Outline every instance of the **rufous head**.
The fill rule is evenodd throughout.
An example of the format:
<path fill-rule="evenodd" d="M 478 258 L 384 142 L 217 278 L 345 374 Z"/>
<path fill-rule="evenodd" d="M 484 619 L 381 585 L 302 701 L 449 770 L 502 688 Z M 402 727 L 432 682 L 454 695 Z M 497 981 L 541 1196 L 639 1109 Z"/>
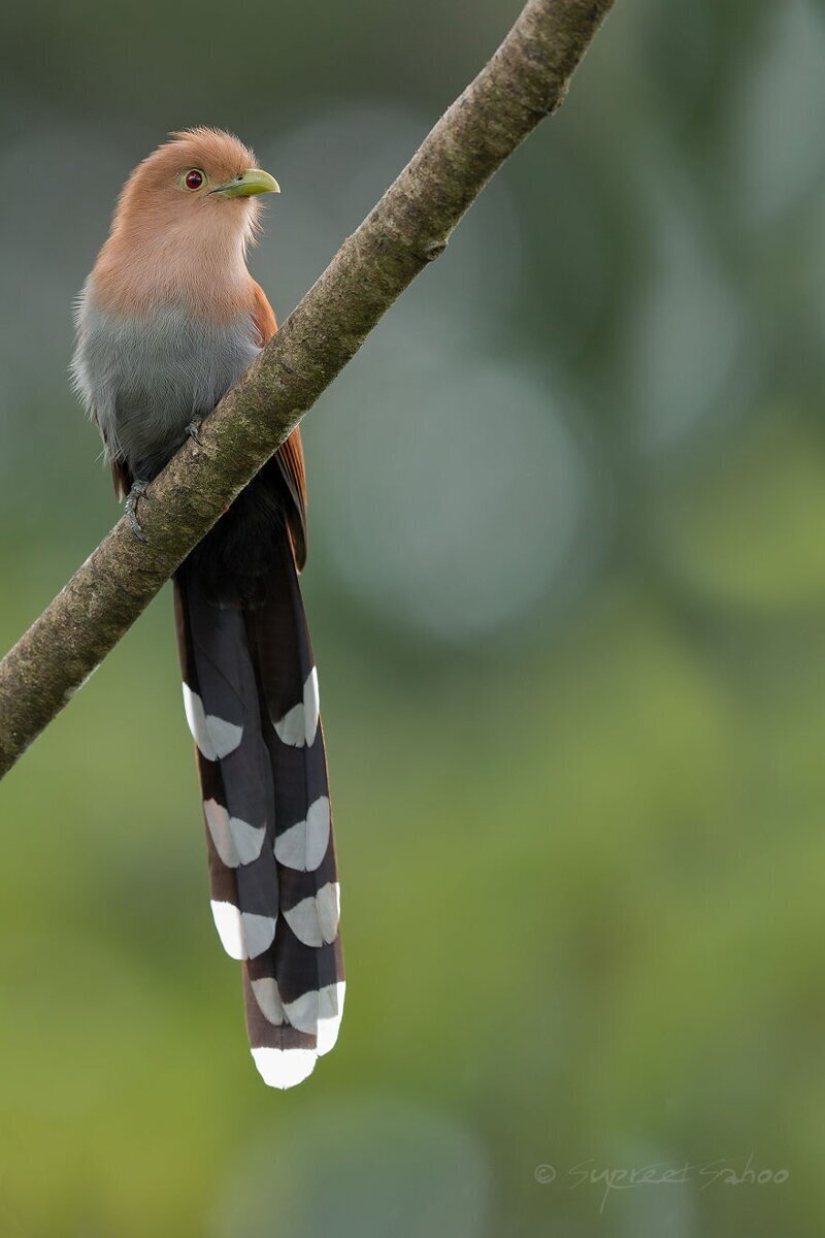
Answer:
<path fill-rule="evenodd" d="M 161 146 L 137 166 L 122 189 L 112 231 L 143 232 L 154 227 L 166 229 L 180 227 L 241 233 L 246 240 L 252 233 L 258 213 L 258 194 L 279 192 L 279 186 L 270 174 L 257 168 L 254 154 L 232 134 L 216 129 L 197 128 L 171 134 L 171 140 Z"/>
<path fill-rule="evenodd" d="M 245 251 L 255 232 L 260 194 L 280 192 L 272 175 L 257 168 L 254 154 L 234 136 L 221 130 L 198 128 L 176 133 L 134 169 L 120 195 L 109 238 L 100 253 L 93 275 L 99 300 L 123 311 L 146 312 L 162 301 L 174 300 L 213 316 L 230 315 L 237 300 L 246 294 L 249 277 L 245 265 Z"/>

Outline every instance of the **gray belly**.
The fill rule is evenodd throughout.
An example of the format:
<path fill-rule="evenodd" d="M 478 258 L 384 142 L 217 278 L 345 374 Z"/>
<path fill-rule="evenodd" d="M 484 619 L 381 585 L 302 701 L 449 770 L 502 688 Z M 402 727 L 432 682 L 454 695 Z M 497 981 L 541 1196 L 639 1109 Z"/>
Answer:
<path fill-rule="evenodd" d="M 125 462 L 135 479 L 152 478 L 181 444 L 192 421 L 207 414 L 248 367 L 260 350 L 250 314 L 226 324 L 214 325 L 191 318 L 175 306 L 165 306 L 151 318 L 129 319 L 103 314 L 85 290 L 78 313 L 79 340 L 72 365 L 75 384 L 99 426 L 109 459 Z"/>

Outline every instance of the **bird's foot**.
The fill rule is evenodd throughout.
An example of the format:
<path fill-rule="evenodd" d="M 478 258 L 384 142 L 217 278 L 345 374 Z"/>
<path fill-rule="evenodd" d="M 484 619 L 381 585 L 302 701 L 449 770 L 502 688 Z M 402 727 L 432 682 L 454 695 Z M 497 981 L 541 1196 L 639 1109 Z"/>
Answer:
<path fill-rule="evenodd" d="M 148 540 L 143 532 L 136 515 L 136 508 L 138 499 L 144 496 L 148 485 L 147 481 L 134 481 L 126 500 L 125 509 L 134 536 L 140 541 L 144 542 Z"/>
<path fill-rule="evenodd" d="M 197 446 L 201 446 L 200 429 L 203 419 L 202 417 L 196 417 L 186 426 L 186 434 Z"/>

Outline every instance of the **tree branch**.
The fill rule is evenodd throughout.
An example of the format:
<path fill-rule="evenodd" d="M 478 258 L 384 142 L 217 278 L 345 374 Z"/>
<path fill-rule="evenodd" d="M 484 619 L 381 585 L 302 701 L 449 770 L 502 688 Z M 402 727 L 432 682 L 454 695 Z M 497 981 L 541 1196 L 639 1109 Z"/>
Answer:
<path fill-rule="evenodd" d="M 122 518 L 0 664 L 0 776 L 4 775 L 124 634 L 184 558 L 283 441 L 362 344 L 374 325 L 416 275 L 443 252 L 453 228 L 490 178 L 533 128 L 563 102 L 569 80 L 614 0 L 530 0 L 490 62 L 440 120 L 378 204 L 343 247 L 238 384 L 222 400 L 200 429 L 200 443 L 187 442 L 153 484 L 140 505 L 140 519 L 149 543 L 138 543 Z"/>

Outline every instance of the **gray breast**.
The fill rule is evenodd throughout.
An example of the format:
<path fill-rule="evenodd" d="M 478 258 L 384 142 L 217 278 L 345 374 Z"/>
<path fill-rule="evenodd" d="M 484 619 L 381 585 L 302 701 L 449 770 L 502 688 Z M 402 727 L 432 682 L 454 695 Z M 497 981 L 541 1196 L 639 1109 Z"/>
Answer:
<path fill-rule="evenodd" d="M 88 284 L 82 295 L 78 311 L 78 343 L 71 367 L 76 387 L 102 432 L 108 458 L 126 462 L 134 478 L 150 478 L 160 469 L 183 440 L 190 422 L 207 414 L 248 367 L 260 349 L 250 313 L 225 324 L 213 324 L 192 318 L 176 306 L 166 305 L 151 317 L 125 318 L 102 312 L 96 305 Z"/>

